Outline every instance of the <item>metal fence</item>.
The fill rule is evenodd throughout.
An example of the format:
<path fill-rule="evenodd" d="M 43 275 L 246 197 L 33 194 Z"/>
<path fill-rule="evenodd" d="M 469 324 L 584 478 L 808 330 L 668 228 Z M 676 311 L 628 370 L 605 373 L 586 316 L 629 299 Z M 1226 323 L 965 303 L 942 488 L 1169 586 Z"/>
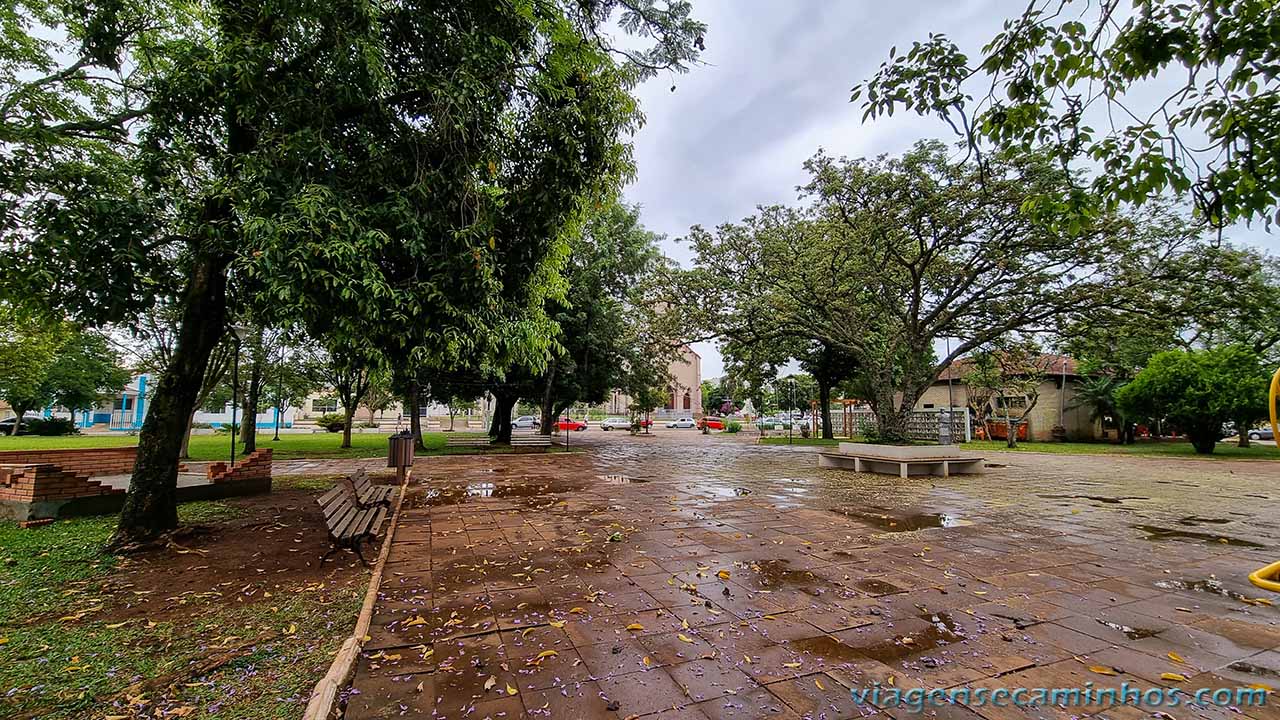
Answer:
<path fill-rule="evenodd" d="M 950 438 L 946 437 L 946 420 L 947 410 L 943 408 L 911 411 L 907 421 L 908 436 L 914 440 L 950 443 L 969 442 L 972 438 L 972 425 L 969 413 L 967 408 L 958 408 L 950 413 Z M 876 423 L 876 414 L 869 409 L 861 408 L 848 410 L 837 405 L 830 410 L 834 434 L 839 437 L 866 436 L 868 426 L 874 427 Z"/>

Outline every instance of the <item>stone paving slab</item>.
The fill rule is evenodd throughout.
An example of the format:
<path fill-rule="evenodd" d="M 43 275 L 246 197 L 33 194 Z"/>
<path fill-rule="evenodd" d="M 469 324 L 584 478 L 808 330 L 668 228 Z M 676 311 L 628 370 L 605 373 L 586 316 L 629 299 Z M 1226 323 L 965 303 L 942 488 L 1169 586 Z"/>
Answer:
<path fill-rule="evenodd" d="M 768 718 L 921 717 L 905 708 L 856 702 L 849 690 L 877 683 L 887 688 L 1141 687 L 1280 686 L 1280 614 L 1244 576 L 1275 558 L 1277 539 L 1266 504 L 1280 494 L 1280 464 L 1013 455 L 983 476 L 899 479 L 820 469 L 812 452 L 754 446 L 691 434 L 661 441 L 586 437 L 589 455 L 421 457 L 392 547 L 367 644 L 346 698 L 345 718 Z M 1096 716 L 1126 720 L 1152 712 L 1123 706 L 1013 708 L 971 705 L 930 708 L 923 716 L 966 720 Z M 1274 707 L 1183 707 L 1169 710 L 1173 718 L 1280 718 Z"/>

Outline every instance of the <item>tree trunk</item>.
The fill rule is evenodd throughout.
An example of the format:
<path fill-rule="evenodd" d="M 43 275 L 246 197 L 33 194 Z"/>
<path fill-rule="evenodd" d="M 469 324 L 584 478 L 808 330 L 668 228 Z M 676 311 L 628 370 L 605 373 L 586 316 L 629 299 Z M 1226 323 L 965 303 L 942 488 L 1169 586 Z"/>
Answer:
<path fill-rule="evenodd" d="M 344 413 L 345 419 L 343 431 L 343 439 L 340 448 L 351 448 L 351 439 L 353 419 L 356 412 L 354 408 L 350 408 L 344 407 Z"/>
<path fill-rule="evenodd" d="M 193 260 L 182 303 L 182 316 L 176 345 L 170 363 L 157 385 L 140 434 L 136 462 L 118 525 L 110 545 L 116 547 L 149 539 L 177 527 L 176 490 L 179 453 L 205 375 L 210 355 L 225 332 L 226 290 L 225 272 L 230 260 L 229 256 L 200 253 Z"/>
<path fill-rule="evenodd" d="M 548 370 L 546 375 L 543 395 L 540 406 L 541 426 L 539 432 L 543 435 L 550 436 L 557 417 L 553 406 L 554 396 L 553 388 L 556 371 L 556 365 L 554 357 L 549 364 Z"/>
<path fill-rule="evenodd" d="M 420 418 L 418 414 L 419 396 L 419 383 L 415 380 L 408 383 L 406 393 L 402 401 L 405 411 L 409 414 L 410 430 L 414 440 L 416 450 L 426 450 L 422 435 Z"/>
<path fill-rule="evenodd" d="M 1192 442 L 1194 449 L 1197 454 L 1213 454 L 1217 439 L 1217 432 L 1209 430 L 1200 430 L 1196 431 L 1188 430 L 1188 439 Z"/>
<path fill-rule="evenodd" d="M 195 410 L 188 417 L 185 432 L 183 436 L 179 455 L 179 459 L 189 459 L 189 443 L 193 428 Z"/>
<path fill-rule="evenodd" d="M 1238 437 L 1238 447 L 1243 448 L 1250 448 L 1250 440 L 1248 436 L 1249 424 L 1248 420 L 1237 420 L 1236 425 Z"/>
<path fill-rule="evenodd" d="M 15 415 L 14 426 L 10 429 L 9 436 L 18 436 L 22 424 L 25 417 L 25 413 L 32 408 L 16 405 L 11 405 L 11 409 Z"/>
<path fill-rule="evenodd" d="M 495 392 L 495 406 L 493 423 L 490 430 L 490 435 L 494 444 L 510 445 L 512 428 L 511 423 L 511 414 L 518 400 L 517 395 Z"/>
<path fill-rule="evenodd" d="M 249 384 L 243 401 L 242 410 L 241 439 L 243 449 L 241 454 L 248 455 L 256 450 L 257 422 L 256 418 L 260 395 L 262 380 L 262 369 L 260 354 L 255 351 L 251 367 Z"/>
<path fill-rule="evenodd" d="M 819 399 L 821 418 L 821 437 L 824 439 L 834 439 L 833 427 L 830 412 L 830 384 L 819 380 Z"/>

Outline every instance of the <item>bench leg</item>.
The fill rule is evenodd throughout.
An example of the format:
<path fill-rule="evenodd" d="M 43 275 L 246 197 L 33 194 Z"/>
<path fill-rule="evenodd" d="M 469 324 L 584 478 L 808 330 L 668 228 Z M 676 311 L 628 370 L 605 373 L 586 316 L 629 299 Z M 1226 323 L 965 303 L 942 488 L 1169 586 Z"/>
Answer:
<path fill-rule="evenodd" d="M 369 568 L 369 563 L 363 555 L 361 547 L 364 537 L 362 536 L 355 539 L 351 546 L 364 566 Z"/>
<path fill-rule="evenodd" d="M 862 462 L 859 458 L 855 457 L 854 460 L 854 466 L 855 472 L 863 472 Z"/>
<path fill-rule="evenodd" d="M 949 461 L 943 461 L 941 465 L 942 465 L 942 477 L 946 478 L 949 477 Z"/>
<path fill-rule="evenodd" d="M 904 479 L 908 478 L 908 464 L 902 461 L 899 465 L 899 470 L 900 478 Z"/>
<path fill-rule="evenodd" d="M 331 539 L 331 545 L 329 550 L 325 554 L 320 561 L 322 565 L 336 552 L 340 549 L 339 545 Z"/>

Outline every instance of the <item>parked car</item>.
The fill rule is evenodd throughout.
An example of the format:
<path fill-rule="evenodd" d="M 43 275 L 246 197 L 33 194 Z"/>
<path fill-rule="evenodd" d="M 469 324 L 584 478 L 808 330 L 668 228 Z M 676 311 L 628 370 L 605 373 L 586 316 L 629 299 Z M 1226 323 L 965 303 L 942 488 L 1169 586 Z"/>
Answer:
<path fill-rule="evenodd" d="M 786 429 L 790 428 L 792 424 L 792 420 L 784 416 L 770 416 L 761 418 L 756 422 L 757 426 L 764 430 L 773 429 Z"/>
<path fill-rule="evenodd" d="M 601 429 L 605 431 L 616 429 L 625 430 L 629 430 L 631 426 L 631 421 L 625 418 L 617 417 L 611 417 L 604 420 L 600 423 Z"/>
<path fill-rule="evenodd" d="M 717 417 L 705 417 L 698 420 L 696 427 L 699 429 L 705 428 L 717 430 L 723 430 L 725 426 L 723 418 Z"/>
<path fill-rule="evenodd" d="M 1259 428 L 1248 431 L 1248 438 L 1251 440 L 1274 440 L 1274 433 L 1272 429 L 1268 427 L 1264 428 Z"/>
<path fill-rule="evenodd" d="M 562 431 L 584 431 L 588 428 L 586 422 L 571 419 L 566 417 L 561 417 L 557 424 L 557 428 Z"/>
<path fill-rule="evenodd" d="M 667 428 L 692 428 L 696 427 L 695 421 L 690 417 L 683 417 L 667 423 Z"/>
<path fill-rule="evenodd" d="M 540 420 L 534 416 L 524 415 L 516 418 L 512 423 L 512 427 L 518 429 L 525 429 L 540 427 Z"/>
<path fill-rule="evenodd" d="M 17 420 L 17 416 L 10 416 L 0 422 L 0 434 L 4 435 L 8 435 L 12 433 L 14 425 Z M 19 433 L 23 433 L 27 431 L 28 427 L 27 422 L 25 419 L 19 429 Z"/>

